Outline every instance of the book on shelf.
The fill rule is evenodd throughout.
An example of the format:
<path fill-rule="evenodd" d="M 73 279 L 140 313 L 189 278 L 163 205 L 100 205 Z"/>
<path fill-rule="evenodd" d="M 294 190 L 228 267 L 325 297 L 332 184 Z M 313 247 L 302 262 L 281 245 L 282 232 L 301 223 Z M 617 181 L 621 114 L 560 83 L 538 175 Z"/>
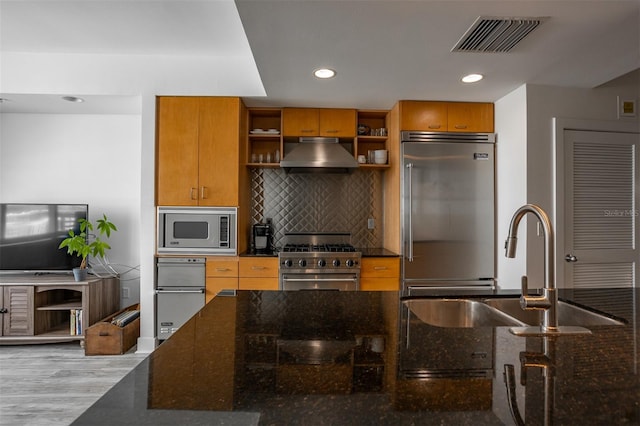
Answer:
<path fill-rule="evenodd" d="M 71 309 L 70 314 L 70 335 L 82 335 L 82 309 Z"/>

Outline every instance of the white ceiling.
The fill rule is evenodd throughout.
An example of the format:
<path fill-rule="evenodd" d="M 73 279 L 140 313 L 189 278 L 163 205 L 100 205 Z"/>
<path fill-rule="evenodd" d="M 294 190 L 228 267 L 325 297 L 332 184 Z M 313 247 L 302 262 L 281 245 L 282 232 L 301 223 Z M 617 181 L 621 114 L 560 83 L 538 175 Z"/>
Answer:
<path fill-rule="evenodd" d="M 237 73 L 232 64 L 247 63 L 256 66 L 267 97 L 247 83 L 247 91 L 240 90 L 248 105 L 389 108 L 399 99 L 435 99 L 481 101 L 495 101 L 525 83 L 592 88 L 640 68 L 640 0 L 506 0 L 500 1 L 462 0 L 276 0 L 134 1 L 96 0 L 74 1 L 2 1 L 0 5 L 0 51 L 4 69 L 18 54 L 83 55 L 117 55 L 134 58 L 161 57 L 174 63 L 183 63 L 196 57 L 215 58 L 229 64 L 229 69 L 206 70 L 214 80 L 217 73 Z M 0 95 L 11 100 L 0 104 L 1 112 L 57 112 L 82 111 L 96 113 L 102 100 L 107 111 L 139 109 L 139 97 L 128 88 L 122 93 L 88 93 L 85 85 L 82 93 L 61 92 L 92 97 L 90 102 L 73 104 L 58 102 L 57 92 L 46 92 L 39 87 L 30 90 L 12 91 L 15 77 L 8 84 L 0 74 Z M 454 53 L 450 50 L 478 16 L 549 17 L 544 23 L 509 53 Z M 170 86 L 163 85 L 168 77 L 164 75 L 150 86 L 154 94 L 180 94 L 180 74 Z M 312 71 L 319 66 L 329 66 L 338 72 L 333 80 L 319 81 L 312 76 Z M 481 72 L 486 78 L 475 85 L 463 85 L 458 79 L 468 72 Z M 197 91 L 197 84 L 185 77 L 185 95 Z M 163 87 L 171 87 L 171 93 L 163 93 Z M 213 94 L 207 86 L 201 94 Z M 234 60 L 246 56 L 248 61 Z M 74 87 L 72 80 L 65 87 Z"/>

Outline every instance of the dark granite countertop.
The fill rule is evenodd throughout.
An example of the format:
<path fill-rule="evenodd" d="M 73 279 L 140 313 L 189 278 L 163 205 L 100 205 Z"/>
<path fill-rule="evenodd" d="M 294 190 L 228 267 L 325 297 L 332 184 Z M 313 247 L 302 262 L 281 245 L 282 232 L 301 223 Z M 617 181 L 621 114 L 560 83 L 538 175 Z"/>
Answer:
<path fill-rule="evenodd" d="M 632 289 L 561 290 L 559 298 L 588 306 L 625 320 L 624 325 L 588 327 L 593 334 L 552 338 L 515 336 L 505 327 L 449 328 L 436 327 L 423 323 L 400 303 L 398 292 L 238 291 L 236 296 L 221 296 L 214 299 L 77 420 L 78 425 L 144 424 L 307 425 L 393 425 L 436 424 L 475 425 L 516 424 L 509 404 L 528 424 L 578 424 L 585 425 L 640 424 L 640 340 L 639 295 Z M 510 292 L 472 296 L 477 297 L 506 297 Z M 513 377 L 509 392 L 504 377 Z"/>

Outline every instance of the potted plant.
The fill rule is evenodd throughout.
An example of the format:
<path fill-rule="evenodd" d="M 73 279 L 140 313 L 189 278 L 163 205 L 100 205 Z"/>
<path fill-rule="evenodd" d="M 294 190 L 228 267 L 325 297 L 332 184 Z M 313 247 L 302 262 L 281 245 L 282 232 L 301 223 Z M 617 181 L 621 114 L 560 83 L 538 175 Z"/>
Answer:
<path fill-rule="evenodd" d="M 103 218 L 97 220 L 95 227 L 98 231 L 98 235 L 90 234 L 94 229 L 94 224 L 86 219 L 79 219 L 80 233 L 76 234 L 74 230 L 70 230 L 67 237 L 60 243 L 59 248 L 66 248 L 68 253 L 72 255 L 75 254 L 82 258 L 81 263 L 79 268 L 74 268 L 73 271 L 76 281 L 82 281 L 86 280 L 87 274 L 87 259 L 88 255 L 104 257 L 105 251 L 111 248 L 109 244 L 100 238 L 105 234 L 107 238 L 110 237 L 112 231 L 117 231 L 116 226 L 108 220 L 104 213 Z M 89 242 L 89 235 L 93 236 L 93 240 Z"/>

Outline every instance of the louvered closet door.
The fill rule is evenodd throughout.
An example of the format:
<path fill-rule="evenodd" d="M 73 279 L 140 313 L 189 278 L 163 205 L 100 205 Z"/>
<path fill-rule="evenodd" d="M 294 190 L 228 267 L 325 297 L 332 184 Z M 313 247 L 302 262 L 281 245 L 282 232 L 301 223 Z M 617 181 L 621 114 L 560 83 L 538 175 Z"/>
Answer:
<path fill-rule="evenodd" d="M 584 288 L 593 287 L 634 287 L 638 269 L 637 230 L 638 212 L 637 197 L 638 169 L 638 134 L 633 134 L 587 131 L 565 131 L 565 185 L 565 278 L 564 287 Z"/>

